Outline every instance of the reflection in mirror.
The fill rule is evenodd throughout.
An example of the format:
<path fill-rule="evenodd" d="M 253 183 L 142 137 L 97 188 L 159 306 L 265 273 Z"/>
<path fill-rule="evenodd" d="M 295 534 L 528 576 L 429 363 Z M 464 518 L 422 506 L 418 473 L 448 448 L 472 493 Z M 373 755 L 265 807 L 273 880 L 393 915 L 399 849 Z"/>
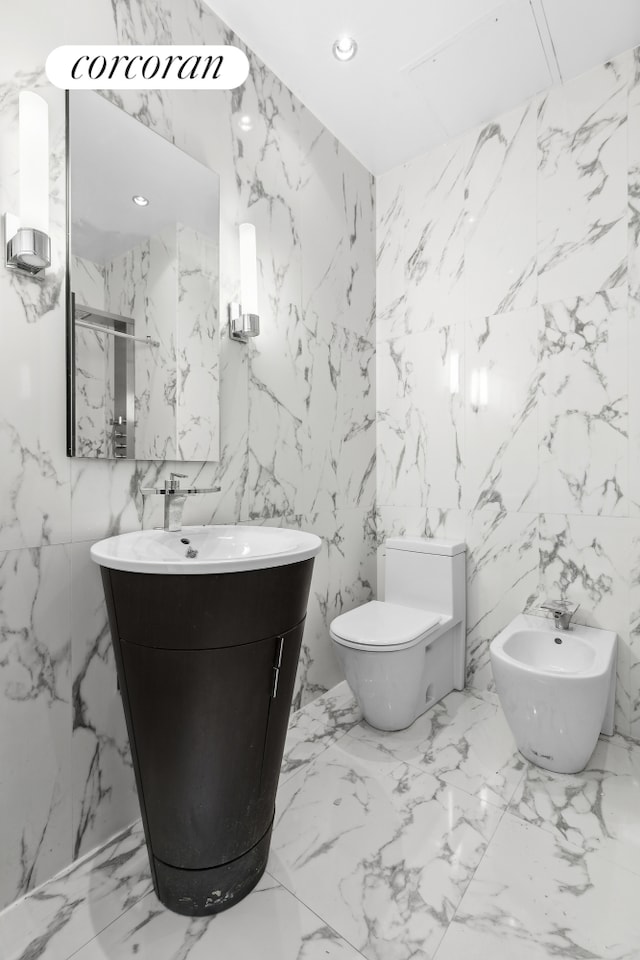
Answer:
<path fill-rule="evenodd" d="M 69 455 L 88 457 L 205 461 L 219 459 L 219 176 L 94 91 L 72 91 L 68 100 L 69 225 L 68 290 Z"/>

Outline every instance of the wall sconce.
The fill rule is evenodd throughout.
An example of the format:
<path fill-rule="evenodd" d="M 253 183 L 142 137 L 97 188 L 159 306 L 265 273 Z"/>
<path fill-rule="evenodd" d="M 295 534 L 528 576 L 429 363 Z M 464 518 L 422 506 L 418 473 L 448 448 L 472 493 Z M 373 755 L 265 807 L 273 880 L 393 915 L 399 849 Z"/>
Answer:
<path fill-rule="evenodd" d="M 24 91 L 19 94 L 19 217 L 8 213 L 4 217 L 5 260 L 7 268 L 41 279 L 51 262 L 51 244 L 49 234 L 49 164 L 48 109 L 46 101 L 35 93 Z"/>
<path fill-rule="evenodd" d="M 458 351 L 452 351 L 450 355 L 449 372 L 449 387 L 451 395 L 455 395 L 459 393 L 460 385 L 459 379 L 460 363 L 460 357 Z"/>
<path fill-rule="evenodd" d="M 486 408 L 488 405 L 488 371 L 486 367 L 483 367 L 478 370 L 473 370 L 471 374 L 470 395 L 470 401 L 472 409 L 476 412 L 481 408 Z"/>
<path fill-rule="evenodd" d="M 241 303 L 234 302 L 229 305 L 229 330 L 231 339 L 247 344 L 249 338 L 258 336 L 260 332 L 260 324 L 257 301 L 257 263 L 255 226 L 249 222 L 239 224 Z"/>

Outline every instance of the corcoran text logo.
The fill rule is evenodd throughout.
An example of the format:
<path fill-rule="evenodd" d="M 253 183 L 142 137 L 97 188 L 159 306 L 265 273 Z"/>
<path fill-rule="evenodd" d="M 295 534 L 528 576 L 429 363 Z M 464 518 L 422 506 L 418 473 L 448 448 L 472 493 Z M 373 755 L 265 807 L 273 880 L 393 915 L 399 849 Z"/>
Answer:
<path fill-rule="evenodd" d="M 223 90 L 236 88 L 246 81 L 249 70 L 248 59 L 243 51 L 231 45 L 210 46 L 196 45 L 131 46 L 111 45 L 66 45 L 54 49 L 46 60 L 46 74 L 51 83 L 62 89 L 218 89 Z"/>

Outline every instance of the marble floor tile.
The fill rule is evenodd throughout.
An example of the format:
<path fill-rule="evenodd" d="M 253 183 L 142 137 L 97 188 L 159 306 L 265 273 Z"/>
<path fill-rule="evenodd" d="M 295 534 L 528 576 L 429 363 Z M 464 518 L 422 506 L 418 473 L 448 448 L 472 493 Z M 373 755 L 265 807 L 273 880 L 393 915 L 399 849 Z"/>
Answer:
<path fill-rule="evenodd" d="M 557 957 L 581 960 L 635 960 L 639 954 L 640 934 L 640 880 L 637 875 L 614 866 L 598 854 L 583 855 L 579 848 L 506 814 L 485 855 L 435 956 L 435 960 L 546 960 Z"/>
<path fill-rule="evenodd" d="M 373 760 L 367 746 L 352 737 L 345 737 L 326 750 L 316 762 L 301 770 L 282 785 L 276 806 L 276 819 L 268 871 L 370 960 L 430 960 L 440 941 L 502 815 L 502 810 L 448 785 L 431 774 L 385 758 Z"/>
<path fill-rule="evenodd" d="M 508 804 L 522 778 L 526 762 L 517 751 L 511 732 L 498 703 L 455 691 L 425 713 L 407 729 L 393 732 L 383 732 L 373 729 L 364 721 L 348 730 L 348 736 L 368 745 L 373 756 L 384 756 L 422 768 L 445 782 L 485 801 L 504 807 Z"/>
<path fill-rule="evenodd" d="M 638 960 L 640 880 L 640 746 L 620 737 L 600 740 L 586 772 L 569 776 L 552 774 L 526 763 L 517 755 L 496 695 L 453 692 L 404 732 L 382 733 L 366 725 L 345 682 L 292 715 L 276 811 L 276 823 L 267 871 L 254 891 L 231 910 L 210 918 L 184 918 L 164 909 L 153 893 L 140 822 L 107 845 L 0 913 L 0 960 L 337 960 L 552 960 Z"/>
<path fill-rule="evenodd" d="M 308 763 L 322 753 L 326 748 L 334 743 L 361 719 L 361 712 L 345 680 L 302 709 L 292 714 L 285 746 L 281 775 L 281 782 L 288 778 L 300 767 Z"/>
<path fill-rule="evenodd" d="M 604 858 L 640 876 L 640 821 L 637 814 L 640 809 L 640 746 L 629 741 L 626 746 L 600 738 L 586 770 L 574 775 L 555 774 L 527 763 L 524 776 L 509 807 L 510 813 L 572 844 L 583 854 L 596 851 Z"/>
<path fill-rule="evenodd" d="M 129 960 L 134 957 L 155 960 L 252 960 L 357 960 L 362 956 L 298 900 L 270 877 L 265 875 L 250 895 L 232 909 L 210 918 L 189 918 L 173 914 L 164 909 L 152 892 L 74 955 L 74 960 Z"/>
<path fill-rule="evenodd" d="M 139 821 L 92 856 L 79 862 L 0 914 L 0 956 L 6 960 L 65 960 L 93 938 L 151 890 L 151 882 L 148 859 L 141 825 Z"/>

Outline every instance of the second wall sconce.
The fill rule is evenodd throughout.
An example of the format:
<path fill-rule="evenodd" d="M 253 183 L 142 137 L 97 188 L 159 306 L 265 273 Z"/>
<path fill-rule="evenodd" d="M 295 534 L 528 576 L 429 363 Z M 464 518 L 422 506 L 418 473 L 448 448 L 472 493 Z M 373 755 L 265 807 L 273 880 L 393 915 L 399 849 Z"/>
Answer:
<path fill-rule="evenodd" d="M 43 98 L 29 90 L 19 93 L 19 217 L 6 213 L 4 219 L 5 261 L 7 268 L 35 278 L 42 278 L 46 268 L 51 264 L 51 244 L 49 234 L 49 165 L 48 106 Z"/>
<path fill-rule="evenodd" d="M 488 369 L 485 367 L 473 370 L 471 374 L 470 393 L 470 403 L 474 412 L 487 407 L 489 399 L 488 392 Z"/>
<path fill-rule="evenodd" d="M 260 332 L 260 320 L 258 312 L 256 234 L 254 224 L 242 222 L 239 226 L 241 303 L 234 302 L 229 305 L 229 331 L 231 339 L 245 343 L 252 337 L 258 336 Z"/>

